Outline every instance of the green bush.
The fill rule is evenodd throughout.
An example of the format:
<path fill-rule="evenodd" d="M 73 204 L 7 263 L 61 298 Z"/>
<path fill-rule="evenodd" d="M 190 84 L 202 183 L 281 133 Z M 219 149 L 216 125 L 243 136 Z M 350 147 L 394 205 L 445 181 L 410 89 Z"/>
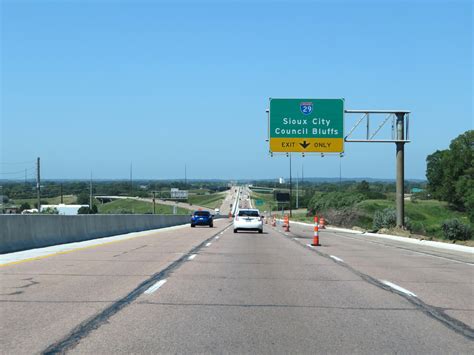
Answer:
<path fill-rule="evenodd" d="M 373 223 L 373 228 L 377 230 L 384 228 L 390 229 L 396 227 L 396 210 L 392 208 L 384 208 L 386 209 L 376 211 L 374 214 Z M 412 225 L 411 220 L 406 216 L 404 220 L 404 225 L 407 230 L 412 230 Z"/>
<path fill-rule="evenodd" d="M 396 210 L 391 208 L 386 208 L 382 210 L 375 211 L 373 221 L 373 225 L 374 229 L 389 228 L 394 228 L 396 225 Z"/>
<path fill-rule="evenodd" d="M 314 194 L 313 198 L 310 201 L 310 206 L 308 206 L 312 213 L 317 213 L 322 211 L 326 211 L 332 209 L 340 210 L 354 206 L 357 203 L 365 199 L 365 195 L 360 193 L 342 192 L 328 192 L 330 193 L 318 194 Z"/>
<path fill-rule="evenodd" d="M 57 209 L 52 207 L 49 207 L 44 209 L 40 212 L 43 214 L 59 214 L 59 213 Z"/>
<path fill-rule="evenodd" d="M 443 222 L 441 226 L 444 234 L 445 238 L 449 240 L 468 240 L 472 238 L 472 230 L 470 226 L 463 223 L 457 219 L 451 219 Z"/>
<path fill-rule="evenodd" d="M 411 224 L 410 229 L 413 233 L 420 234 L 426 234 L 426 230 L 425 226 L 422 222 L 418 221 L 413 221 Z"/>
<path fill-rule="evenodd" d="M 31 209 L 31 207 L 29 203 L 27 202 L 25 202 L 21 204 L 20 207 L 20 211 L 25 211 L 23 210 Z"/>

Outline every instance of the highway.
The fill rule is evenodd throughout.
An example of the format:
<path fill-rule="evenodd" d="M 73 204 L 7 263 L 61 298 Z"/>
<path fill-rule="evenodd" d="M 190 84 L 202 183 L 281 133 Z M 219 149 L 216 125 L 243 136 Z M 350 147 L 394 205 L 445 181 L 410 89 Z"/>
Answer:
<path fill-rule="evenodd" d="M 359 353 L 370 354 L 393 353 L 442 354 L 451 353 L 469 354 L 474 351 L 474 290 L 473 255 L 369 237 L 360 237 L 346 232 L 323 230 L 320 235 L 321 247 L 311 248 L 312 227 L 291 223 L 290 232 L 284 232 L 281 226 L 265 225 L 264 233 L 245 232 L 233 233 L 230 219 L 216 220 L 214 228 L 186 226 L 151 232 L 143 236 L 54 255 L 37 260 L 27 260 L 0 266 L 1 354 L 55 353 L 87 354 L 134 353 L 257 353 L 261 354 L 290 353 Z M 240 198 L 240 206 L 250 206 L 249 191 L 244 187 L 236 194 L 233 187 L 223 204 L 222 211 L 228 214 L 231 201 Z"/>

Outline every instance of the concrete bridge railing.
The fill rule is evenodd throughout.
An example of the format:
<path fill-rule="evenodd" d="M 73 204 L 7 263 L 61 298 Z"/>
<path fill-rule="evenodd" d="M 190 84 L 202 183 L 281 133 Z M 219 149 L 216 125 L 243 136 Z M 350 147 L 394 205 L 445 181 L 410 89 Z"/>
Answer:
<path fill-rule="evenodd" d="M 134 232 L 156 229 L 185 224 L 190 222 L 190 217 L 186 215 L 79 215 L 75 216 L 53 215 L 0 215 L 0 254 L 67 243 L 83 241 L 98 238 Z"/>

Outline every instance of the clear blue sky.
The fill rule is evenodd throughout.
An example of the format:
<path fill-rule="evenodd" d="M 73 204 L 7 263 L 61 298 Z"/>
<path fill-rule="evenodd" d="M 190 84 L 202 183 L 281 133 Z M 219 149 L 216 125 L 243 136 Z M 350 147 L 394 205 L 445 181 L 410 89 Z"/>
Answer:
<path fill-rule="evenodd" d="M 1 9 L 1 85 L 1 153 L 3 177 L 14 177 L 5 173 L 33 166 L 12 163 L 33 161 L 38 155 L 42 158 L 44 178 L 87 178 L 92 170 L 95 178 L 127 178 L 131 161 L 135 178 L 182 178 L 187 164 L 189 178 L 271 178 L 288 175 L 288 157 L 269 157 L 266 141 L 266 110 L 269 97 L 345 98 L 347 109 L 411 109 L 411 143 L 406 146 L 406 178 L 425 178 L 425 157 L 438 149 L 446 149 L 453 138 L 473 127 L 472 84 L 473 9 L 471 1 L 278 1 L 189 2 L 131 1 L 2 1 Z M 342 177 L 395 178 L 395 146 L 391 144 L 353 144 L 346 144 L 346 154 L 342 161 Z M 293 156 L 295 172 L 304 164 L 305 176 L 339 177 L 339 157 Z M 357 117 L 346 117 L 347 130 Z"/>

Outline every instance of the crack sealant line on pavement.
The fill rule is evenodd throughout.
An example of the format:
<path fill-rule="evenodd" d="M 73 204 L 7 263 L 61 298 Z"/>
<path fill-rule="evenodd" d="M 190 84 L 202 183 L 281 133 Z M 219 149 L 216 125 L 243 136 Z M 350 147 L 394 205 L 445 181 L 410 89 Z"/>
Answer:
<path fill-rule="evenodd" d="M 363 234 L 356 234 L 360 236 L 358 237 L 353 237 L 346 235 L 340 234 L 343 233 L 347 234 L 347 232 L 341 232 L 335 231 L 328 229 L 327 231 L 338 236 L 342 238 L 355 240 L 359 242 L 364 242 L 390 248 L 394 248 L 402 250 L 410 251 L 410 252 L 426 256 L 442 259 L 454 262 L 471 266 L 474 266 L 474 263 L 472 263 L 442 256 L 437 255 L 426 251 L 418 251 L 405 247 L 399 245 L 385 244 L 385 243 L 373 240 L 369 240 L 365 238 L 363 239 L 359 238 L 359 237 L 372 236 L 367 234 L 361 233 Z M 292 223 L 297 223 L 303 225 L 309 225 L 305 223 L 305 224 L 297 222 Z M 425 245 L 420 244 L 418 245 L 433 247 L 429 245 Z M 401 242 L 406 242 L 405 240 Z"/>
<path fill-rule="evenodd" d="M 45 354 L 61 354 L 75 347 L 83 339 L 87 337 L 90 333 L 99 328 L 104 324 L 114 315 L 129 305 L 151 287 L 155 285 L 160 281 L 168 277 L 185 262 L 186 262 L 191 255 L 195 254 L 219 233 L 219 231 L 190 250 L 178 259 L 173 262 L 166 268 L 156 273 L 139 285 L 125 296 L 110 305 L 95 315 L 82 322 L 75 327 L 63 338 L 49 346 L 40 353 Z"/>
<path fill-rule="evenodd" d="M 356 235 L 363 237 L 372 237 L 382 239 L 395 241 L 404 243 L 413 244 L 435 248 L 468 253 L 474 254 L 474 247 L 467 246 L 440 242 L 421 239 L 404 237 L 392 235 L 364 232 L 344 228 L 332 227 L 327 227 L 328 231 L 338 235 L 341 233 Z M 302 222 L 296 221 L 291 222 L 298 225 L 312 227 L 313 224 Z"/>
<path fill-rule="evenodd" d="M 396 294 L 402 297 L 406 300 L 411 303 L 419 310 L 443 324 L 450 329 L 457 333 L 462 335 L 470 340 L 474 340 L 474 329 L 468 325 L 446 314 L 441 308 L 433 306 L 427 304 L 410 292 L 411 294 L 406 293 L 383 282 L 359 271 L 344 262 L 338 261 L 331 257 L 331 255 L 325 253 L 310 245 L 302 244 L 293 238 L 303 237 L 290 231 L 291 236 L 286 236 L 284 232 L 283 232 L 275 228 L 273 229 L 286 239 L 323 257 L 329 259 L 346 268 L 367 282 L 377 287 Z"/>

